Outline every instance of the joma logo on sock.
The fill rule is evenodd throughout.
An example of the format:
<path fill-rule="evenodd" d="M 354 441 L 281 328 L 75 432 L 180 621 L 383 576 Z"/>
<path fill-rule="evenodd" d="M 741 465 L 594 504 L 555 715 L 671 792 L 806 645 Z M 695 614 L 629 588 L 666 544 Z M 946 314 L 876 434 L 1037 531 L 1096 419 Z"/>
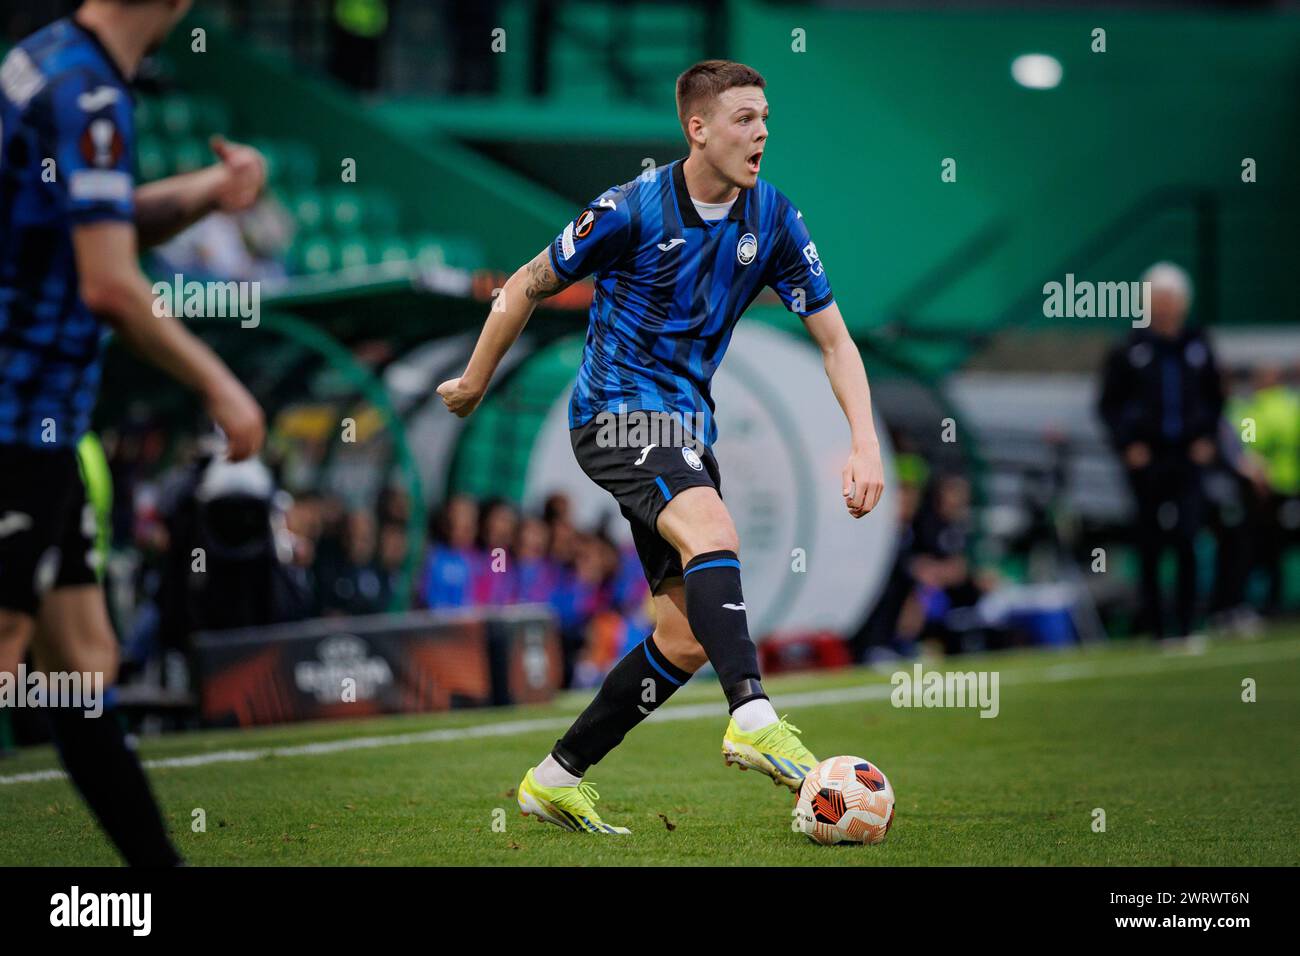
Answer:
<path fill-rule="evenodd" d="M 916 663 L 912 672 L 896 671 L 891 678 L 894 689 L 890 698 L 893 706 L 901 708 L 913 707 L 936 708 L 980 708 L 980 718 L 995 718 L 999 712 L 999 672 L 953 672 L 923 671 L 921 663 Z"/>
<path fill-rule="evenodd" d="M 50 925 L 56 927 L 130 927 L 134 936 L 148 936 L 151 930 L 151 893 L 81 893 L 78 886 L 73 885 L 69 893 L 56 893 L 51 898 Z"/>

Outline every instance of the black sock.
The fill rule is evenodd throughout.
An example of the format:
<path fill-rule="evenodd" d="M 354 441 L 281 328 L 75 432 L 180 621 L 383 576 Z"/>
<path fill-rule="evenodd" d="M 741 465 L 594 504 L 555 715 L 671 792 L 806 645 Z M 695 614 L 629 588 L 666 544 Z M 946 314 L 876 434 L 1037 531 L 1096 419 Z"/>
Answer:
<path fill-rule="evenodd" d="M 761 685 L 756 647 L 748 634 L 746 612 L 742 593 L 740 565 L 736 553 L 731 551 L 713 551 L 697 555 L 686 564 L 684 572 L 687 617 L 695 637 L 705 651 L 718 677 L 728 701 L 730 711 L 751 700 L 767 697 Z"/>
<path fill-rule="evenodd" d="M 137 757 L 127 746 L 121 730 L 110 711 L 91 718 L 79 708 L 54 707 L 49 712 L 54 739 L 64 767 L 102 827 L 130 866 L 162 867 L 178 865 L 180 858 L 170 842 L 163 821 Z"/>
<path fill-rule="evenodd" d="M 607 675 L 596 696 L 555 746 L 551 754 L 557 762 L 572 774 L 581 775 L 621 742 L 626 734 L 673 694 L 692 675 L 672 665 L 654 643 L 652 635 L 625 655 Z"/>

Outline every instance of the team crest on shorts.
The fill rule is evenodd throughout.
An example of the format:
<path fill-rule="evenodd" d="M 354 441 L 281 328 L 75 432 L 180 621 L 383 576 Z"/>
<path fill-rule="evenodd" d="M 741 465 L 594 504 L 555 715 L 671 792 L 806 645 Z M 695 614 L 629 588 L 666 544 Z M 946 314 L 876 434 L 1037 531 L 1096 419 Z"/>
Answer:
<path fill-rule="evenodd" d="M 703 469 L 703 464 L 697 453 L 691 447 L 683 447 L 682 452 L 683 457 L 687 464 L 694 470 L 699 471 Z"/>
<path fill-rule="evenodd" d="M 737 251 L 737 257 L 740 264 L 747 265 L 753 262 L 756 256 L 757 248 L 757 241 L 756 236 L 752 233 L 746 233 L 738 240 Z"/>

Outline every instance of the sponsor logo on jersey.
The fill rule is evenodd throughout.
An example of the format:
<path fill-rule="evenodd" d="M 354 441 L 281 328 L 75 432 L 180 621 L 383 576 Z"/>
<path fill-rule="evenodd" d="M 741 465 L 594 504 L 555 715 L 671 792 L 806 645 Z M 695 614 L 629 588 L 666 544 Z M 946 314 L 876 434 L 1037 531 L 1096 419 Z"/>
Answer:
<path fill-rule="evenodd" d="M 802 251 L 805 258 L 810 267 L 811 274 L 815 276 L 820 276 L 823 272 L 823 266 L 820 260 L 818 252 L 813 242 L 809 241 Z"/>

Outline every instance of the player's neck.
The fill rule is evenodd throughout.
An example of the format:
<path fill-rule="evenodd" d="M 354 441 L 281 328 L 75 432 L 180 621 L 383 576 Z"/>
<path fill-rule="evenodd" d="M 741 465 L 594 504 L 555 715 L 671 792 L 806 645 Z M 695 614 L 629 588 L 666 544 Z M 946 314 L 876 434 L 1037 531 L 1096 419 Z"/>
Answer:
<path fill-rule="evenodd" d="M 150 46 L 148 25 L 137 20 L 127 8 L 112 10 L 101 4 L 87 4 L 78 9 L 73 17 L 78 24 L 94 33 L 113 60 L 121 73 L 128 78 L 133 77 Z"/>
<path fill-rule="evenodd" d="M 699 158 L 698 152 L 692 152 L 683 163 L 683 173 L 688 193 L 691 198 L 701 203 L 716 204 L 729 202 L 739 196 L 740 188 L 722 178 L 715 170 Z"/>

